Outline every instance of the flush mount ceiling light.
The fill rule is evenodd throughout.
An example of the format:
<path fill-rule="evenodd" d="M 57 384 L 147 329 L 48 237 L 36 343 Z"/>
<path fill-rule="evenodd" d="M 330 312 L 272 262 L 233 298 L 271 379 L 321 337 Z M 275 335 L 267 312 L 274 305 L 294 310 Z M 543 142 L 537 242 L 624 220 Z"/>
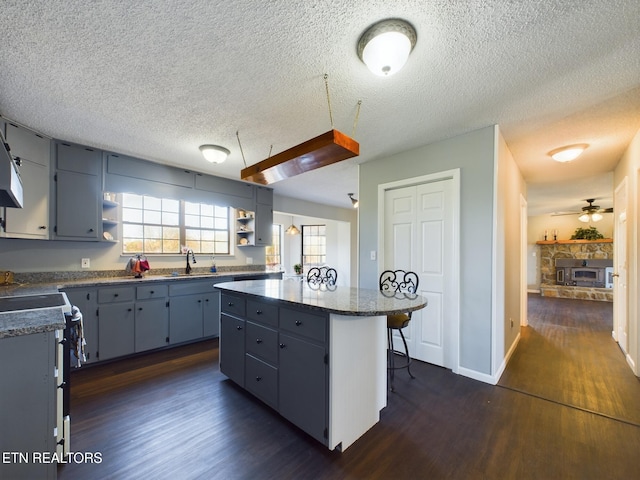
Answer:
<path fill-rule="evenodd" d="M 357 47 L 358 56 L 374 74 L 381 76 L 390 76 L 400 70 L 406 62 L 417 41 L 417 33 L 411 24 L 401 19 L 394 18 L 381 21 L 370 26 L 360 37 Z"/>
<path fill-rule="evenodd" d="M 353 198 L 354 193 L 349 193 L 347 194 L 350 199 L 352 203 L 353 208 L 357 208 L 359 204 L 359 202 L 357 199 Z"/>
<path fill-rule="evenodd" d="M 563 163 L 572 161 L 582 154 L 584 150 L 588 147 L 588 144 L 576 144 L 562 147 L 553 150 L 548 153 L 555 161 Z"/>
<path fill-rule="evenodd" d="M 229 150 L 221 146 L 215 145 L 201 145 L 199 148 L 203 155 L 206 160 L 212 163 L 217 164 L 223 163 L 226 159 L 230 152 Z"/>

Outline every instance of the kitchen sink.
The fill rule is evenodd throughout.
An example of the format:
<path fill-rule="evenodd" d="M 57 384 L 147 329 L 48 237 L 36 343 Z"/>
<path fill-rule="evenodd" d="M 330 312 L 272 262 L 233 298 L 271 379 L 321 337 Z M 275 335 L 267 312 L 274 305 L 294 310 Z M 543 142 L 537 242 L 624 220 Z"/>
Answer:
<path fill-rule="evenodd" d="M 4 297 L 0 297 L 0 312 L 6 312 L 28 310 L 57 307 L 63 307 L 67 306 L 70 312 L 70 305 L 64 293 L 54 293 L 53 294 L 31 295 L 22 296 Z"/>

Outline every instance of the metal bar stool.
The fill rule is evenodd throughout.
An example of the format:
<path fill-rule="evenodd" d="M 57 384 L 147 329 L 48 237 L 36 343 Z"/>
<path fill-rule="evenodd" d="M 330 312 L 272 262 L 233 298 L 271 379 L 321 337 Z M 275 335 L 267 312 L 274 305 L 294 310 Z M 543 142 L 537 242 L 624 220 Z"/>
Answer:
<path fill-rule="evenodd" d="M 402 329 L 410 324 L 412 312 L 387 315 L 388 350 L 387 348 L 388 360 L 388 370 L 390 391 L 394 391 L 394 384 L 395 370 L 406 368 L 411 378 L 416 378 L 410 371 L 411 359 L 405 337 Z M 385 270 L 381 275 L 379 281 L 379 287 L 381 292 L 386 295 L 397 296 L 403 296 L 417 294 L 419 279 L 418 275 L 414 272 L 401 270 Z M 395 349 L 393 342 L 393 330 L 398 330 L 404 345 L 404 352 Z M 396 366 L 395 361 L 395 356 L 400 356 L 405 359 L 400 365 Z"/>
<path fill-rule="evenodd" d="M 315 287 L 319 288 L 323 286 L 330 287 L 335 287 L 337 280 L 337 271 L 333 268 L 326 266 L 320 267 L 313 267 L 308 271 L 307 276 L 307 281 L 310 287 Z"/>

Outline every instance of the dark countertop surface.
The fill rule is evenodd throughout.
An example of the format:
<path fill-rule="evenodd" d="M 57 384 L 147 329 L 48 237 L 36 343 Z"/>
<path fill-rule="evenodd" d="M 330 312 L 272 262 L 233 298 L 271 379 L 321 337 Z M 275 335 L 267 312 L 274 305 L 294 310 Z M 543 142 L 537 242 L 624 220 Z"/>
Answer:
<path fill-rule="evenodd" d="M 427 299 L 423 296 L 411 294 L 398 294 L 394 296 L 386 295 L 378 290 L 342 286 L 318 288 L 309 287 L 306 282 L 295 279 L 286 279 L 282 280 L 249 280 L 215 284 L 215 288 L 228 293 L 238 293 L 263 299 L 283 302 L 325 312 L 349 316 L 373 316 L 394 314 L 418 310 L 427 306 Z"/>
<path fill-rule="evenodd" d="M 151 282 L 184 282 L 194 280 L 210 280 L 229 282 L 236 278 L 240 278 L 260 274 L 277 274 L 281 272 L 263 271 L 226 271 L 215 273 L 193 273 L 189 275 L 150 274 L 140 278 L 129 276 L 87 278 L 74 280 L 62 280 L 58 282 L 23 284 L 13 284 L 6 286 L 0 286 L 0 298 L 9 297 L 55 293 L 66 288 L 83 287 L 100 287 L 130 285 L 134 286 Z M 60 329 L 64 328 L 65 324 L 63 309 L 59 307 L 52 307 L 15 311 L 0 312 L 0 339 L 4 338 Z"/>

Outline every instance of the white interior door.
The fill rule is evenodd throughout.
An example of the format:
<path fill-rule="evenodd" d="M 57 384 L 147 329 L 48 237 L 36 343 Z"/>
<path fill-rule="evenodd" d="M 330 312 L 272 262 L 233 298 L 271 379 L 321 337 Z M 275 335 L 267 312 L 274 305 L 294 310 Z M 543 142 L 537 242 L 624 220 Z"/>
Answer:
<path fill-rule="evenodd" d="M 615 189 L 615 198 L 614 202 L 615 212 L 614 234 L 615 238 L 614 249 L 614 327 L 613 335 L 622 350 L 627 354 L 628 350 L 627 282 L 627 215 L 626 211 L 627 199 L 627 184 L 626 179 Z"/>
<path fill-rule="evenodd" d="M 411 357 L 420 360 L 446 367 L 452 367 L 454 363 L 453 355 L 454 349 L 448 347 L 455 340 L 452 325 L 445 321 L 454 317 L 446 308 L 454 308 L 453 302 L 445 303 L 450 277 L 454 274 L 453 247 L 453 204 L 451 200 L 453 193 L 453 180 L 448 179 L 439 181 L 385 191 L 384 240 L 384 269 L 395 269 L 412 270 L 419 275 L 419 293 L 429 300 L 426 308 L 413 313 L 411 324 L 403 332 L 407 341 Z"/>

